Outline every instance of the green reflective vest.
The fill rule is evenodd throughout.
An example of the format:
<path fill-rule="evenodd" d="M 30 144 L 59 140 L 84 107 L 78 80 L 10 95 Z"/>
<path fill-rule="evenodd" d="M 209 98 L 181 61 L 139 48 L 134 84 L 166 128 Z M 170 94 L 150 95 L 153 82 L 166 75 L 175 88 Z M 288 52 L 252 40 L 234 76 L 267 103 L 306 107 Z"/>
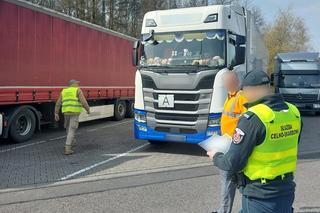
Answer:
<path fill-rule="evenodd" d="M 299 110 L 294 105 L 287 103 L 289 109 L 284 111 L 276 112 L 264 104 L 259 104 L 247 109 L 257 115 L 264 125 L 265 125 L 266 133 L 263 143 L 255 147 L 251 155 L 248 160 L 247 164 L 243 171 L 246 176 L 251 180 L 265 179 L 272 180 L 277 177 L 296 170 L 298 143 L 299 136 L 301 129 L 301 123 Z"/>
<path fill-rule="evenodd" d="M 81 113 L 82 111 L 82 104 L 81 104 L 77 95 L 78 89 L 77 87 L 69 87 L 62 90 L 61 99 L 62 97 L 62 113 L 70 112 L 73 113 Z"/>

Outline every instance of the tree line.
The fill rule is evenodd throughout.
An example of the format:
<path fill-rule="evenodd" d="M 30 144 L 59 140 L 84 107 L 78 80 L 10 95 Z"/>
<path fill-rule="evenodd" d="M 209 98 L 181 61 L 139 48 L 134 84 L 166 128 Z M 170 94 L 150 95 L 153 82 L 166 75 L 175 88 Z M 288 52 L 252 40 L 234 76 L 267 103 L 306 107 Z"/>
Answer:
<path fill-rule="evenodd" d="M 306 51 L 310 49 L 309 42 L 309 37 L 308 30 L 302 17 L 296 17 L 290 8 L 283 10 L 279 10 L 275 19 L 271 24 L 267 24 L 260 9 L 254 5 L 252 0 L 155 0 L 157 1 L 149 0 L 27 0 L 31 2 L 66 14 L 128 35 L 139 38 L 144 14 L 149 11 L 179 8 L 203 6 L 218 4 L 228 4 L 239 5 L 251 10 L 255 21 L 259 27 L 264 39 L 269 52 L 269 64 L 268 71 L 272 73 L 273 65 L 273 59 L 277 53 L 281 52 L 296 51 Z"/>

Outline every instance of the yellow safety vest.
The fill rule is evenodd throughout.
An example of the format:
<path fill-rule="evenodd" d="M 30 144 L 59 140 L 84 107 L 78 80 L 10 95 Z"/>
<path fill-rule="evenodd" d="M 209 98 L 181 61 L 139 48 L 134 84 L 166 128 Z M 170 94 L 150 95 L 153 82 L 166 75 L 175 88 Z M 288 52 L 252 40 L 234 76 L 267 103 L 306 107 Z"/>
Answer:
<path fill-rule="evenodd" d="M 243 171 L 246 176 L 251 180 L 265 179 L 272 180 L 287 173 L 294 172 L 296 169 L 298 145 L 298 141 L 301 128 L 301 123 L 299 110 L 294 105 L 287 103 L 289 109 L 284 111 L 276 112 L 264 104 L 259 104 L 247 109 L 258 116 L 265 126 L 266 131 L 266 135 L 263 143 L 255 147 L 251 155 L 248 160 L 247 164 Z"/>
<path fill-rule="evenodd" d="M 70 112 L 73 113 L 81 113 L 82 111 L 82 104 L 81 104 L 77 95 L 78 89 L 77 87 L 69 87 L 67 88 L 62 90 L 62 95 L 61 93 L 62 101 L 62 113 Z"/>

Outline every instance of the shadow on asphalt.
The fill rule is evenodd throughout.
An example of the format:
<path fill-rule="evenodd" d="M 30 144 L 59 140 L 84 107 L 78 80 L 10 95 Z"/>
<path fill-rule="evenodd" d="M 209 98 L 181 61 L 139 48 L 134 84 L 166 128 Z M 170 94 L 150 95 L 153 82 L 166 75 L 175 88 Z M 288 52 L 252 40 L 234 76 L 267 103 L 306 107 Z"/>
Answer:
<path fill-rule="evenodd" d="M 155 152 L 171 154 L 191 155 L 196 156 L 204 156 L 206 155 L 206 151 L 196 144 L 178 143 L 168 143 L 164 142 L 162 143 L 156 144 L 149 146 L 151 147 L 143 151 L 146 152 Z"/>
<path fill-rule="evenodd" d="M 5 139 L 4 138 L 0 138 L 0 148 L 1 146 L 12 145 L 24 145 L 31 141 L 37 140 L 42 138 L 43 135 L 50 134 L 60 133 L 65 134 L 65 129 L 62 127 L 53 127 L 55 126 L 50 124 L 46 124 L 41 126 L 41 130 L 40 131 L 36 131 L 32 139 L 21 143 L 17 143 L 13 141 L 9 138 Z M 93 126 L 98 125 L 104 124 L 107 122 L 116 122 L 112 119 L 114 118 L 105 118 L 101 119 L 83 122 L 79 124 L 79 129 L 85 128 L 89 128 Z M 130 120 L 131 119 L 126 119 L 122 121 Z"/>
<path fill-rule="evenodd" d="M 301 160 L 313 160 L 320 159 L 320 152 L 314 152 L 310 153 L 299 153 L 298 155 L 298 159 Z"/>

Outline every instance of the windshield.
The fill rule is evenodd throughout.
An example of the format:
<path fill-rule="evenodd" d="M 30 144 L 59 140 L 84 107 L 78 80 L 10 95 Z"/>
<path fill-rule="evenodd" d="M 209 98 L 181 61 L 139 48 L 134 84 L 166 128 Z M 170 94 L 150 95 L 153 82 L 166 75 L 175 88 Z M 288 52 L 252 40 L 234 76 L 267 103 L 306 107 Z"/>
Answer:
<path fill-rule="evenodd" d="M 320 75 L 282 75 L 280 79 L 280 84 L 282 87 L 301 88 L 320 88 Z"/>
<path fill-rule="evenodd" d="M 201 65 L 213 67 L 221 67 L 225 66 L 225 30 L 208 30 L 210 31 L 182 32 L 159 34 L 154 34 L 154 41 L 143 42 L 144 48 L 140 63 L 141 66 L 176 66 L 197 65 Z"/>

